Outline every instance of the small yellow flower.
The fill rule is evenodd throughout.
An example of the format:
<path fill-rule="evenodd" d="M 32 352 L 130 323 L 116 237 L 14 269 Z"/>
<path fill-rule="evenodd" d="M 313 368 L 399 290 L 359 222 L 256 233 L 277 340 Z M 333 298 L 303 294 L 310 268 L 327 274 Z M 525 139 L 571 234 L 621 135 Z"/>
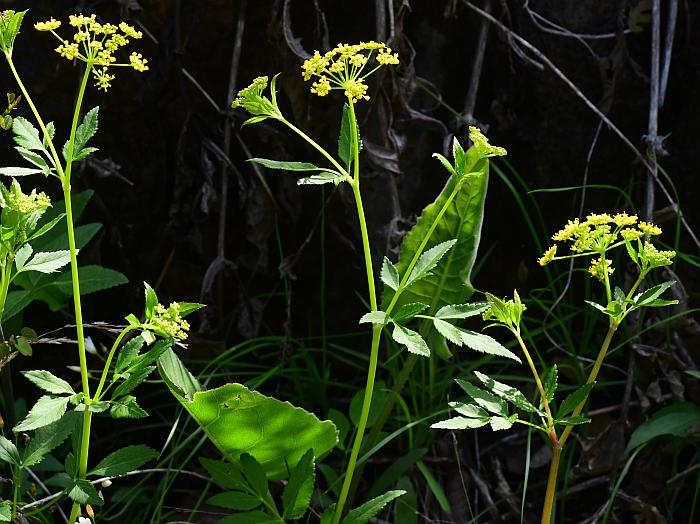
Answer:
<path fill-rule="evenodd" d="M 620 231 L 620 234 L 625 240 L 630 241 L 639 239 L 644 236 L 643 232 L 637 229 L 629 228 L 625 228 Z"/>
<path fill-rule="evenodd" d="M 39 22 L 34 25 L 35 29 L 39 31 L 52 31 L 61 26 L 61 22 L 56 20 L 52 17 L 51 19 L 45 22 Z"/>
<path fill-rule="evenodd" d="M 591 214 L 587 216 L 586 222 L 590 225 L 596 226 L 598 225 L 607 224 L 613 221 L 613 219 L 607 212 L 602 214 Z"/>
<path fill-rule="evenodd" d="M 81 14 L 76 15 L 69 15 L 69 21 L 70 25 L 76 27 L 80 27 L 84 25 L 87 25 L 95 21 L 97 15 L 91 15 L 89 18 Z"/>
<path fill-rule="evenodd" d="M 391 54 L 391 48 L 386 47 L 386 50 L 380 50 L 376 58 L 379 63 L 383 65 L 395 65 L 399 64 L 398 53 Z"/>
<path fill-rule="evenodd" d="M 483 158 L 497 156 L 504 156 L 508 153 L 504 148 L 491 145 L 487 137 L 482 133 L 480 129 L 474 126 L 469 126 L 469 138 L 479 153 L 479 156 Z"/>
<path fill-rule="evenodd" d="M 108 70 L 106 66 L 101 69 L 94 69 L 93 73 L 95 77 L 95 85 L 100 89 L 106 92 L 108 88 L 111 87 L 111 81 L 116 77 L 107 73 Z"/>
<path fill-rule="evenodd" d="M 663 232 L 659 227 L 651 223 L 640 221 L 638 227 L 644 234 L 651 235 L 659 235 Z"/>
<path fill-rule="evenodd" d="M 630 226 L 636 224 L 638 218 L 637 215 L 633 215 L 629 216 L 627 213 L 623 212 L 624 213 L 619 213 L 615 214 L 613 218 L 613 222 L 619 227 Z"/>
<path fill-rule="evenodd" d="M 317 82 L 313 82 L 311 92 L 316 94 L 321 97 L 326 96 L 330 92 L 331 88 L 329 81 L 326 77 L 322 76 Z"/>
<path fill-rule="evenodd" d="M 559 231 L 552 236 L 552 239 L 556 241 L 565 241 L 571 238 L 575 233 L 581 229 L 581 225 L 579 219 L 575 218 L 574 220 L 569 220 L 564 228 Z"/>
<path fill-rule="evenodd" d="M 599 256 L 599 258 L 592 260 L 588 272 L 595 278 L 601 281 L 605 281 L 605 273 L 603 269 L 603 258 Z M 605 270 L 609 276 L 614 273 L 614 269 L 612 266 L 612 262 L 606 258 L 605 261 Z"/>
<path fill-rule="evenodd" d="M 557 250 L 557 246 L 558 245 L 554 244 L 544 253 L 542 257 L 538 259 L 539 266 L 544 266 L 553 260 L 556 254 Z"/>
<path fill-rule="evenodd" d="M 143 72 L 149 69 L 148 65 L 146 65 L 148 61 L 142 57 L 141 53 L 135 53 L 135 52 L 130 55 L 130 61 L 131 65 L 136 71 Z"/>
<path fill-rule="evenodd" d="M 366 94 L 368 87 L 361 78 L 356 80 L 348 80 L 344 83 L 343 87 L 345 87 L 345 94 L 350 100 L 353 104 L 361 99 L 368 100 L 371 98 Z"/>
<path fill-rule="evenodd" d="M 142 38 L 142 32 L 135 29 L 135 28 L 124 22 L 119 23 L 119 27 L 122 31 L 124 33 L 128 36 L 133 38 L 138 39 Z"/>
<path fill-rule="evenodd" d="M 56 48 L 55 51 L 61 56 L 69 60 L 72 60 L 79 56 L 79 47 L 77 43 L 71 43 L 66 40 L 63 44 Z"/>

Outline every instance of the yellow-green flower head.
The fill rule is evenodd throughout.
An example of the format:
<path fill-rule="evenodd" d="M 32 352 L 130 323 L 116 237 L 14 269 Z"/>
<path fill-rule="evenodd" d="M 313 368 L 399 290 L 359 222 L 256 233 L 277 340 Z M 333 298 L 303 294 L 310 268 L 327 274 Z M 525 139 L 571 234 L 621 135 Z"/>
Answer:
<path fill-rule="evenodd" d="M 399 63 L 398 53 L 394 53 L 383 43 L 372 41 L 358 44 L 339 44 L 333 49 L 322 55 L 319 51 L 315 51 L 312 57 L 306 60 L 302 65 L 302 76 L 305 81 L 309 81 L 313 77 L 320 77 L 312 84 L 311 92 L 320 96 L 325 96 L 333 89 L 342 90 L 351 103 L 355 104 L 359 100 L 369 100 L 365 79 L 380 67 L 387 65 L 395 65 Z M 364 72 L 369 63 L 372 68 L 369 72 Z"/>
<path fill-rule="evenodd" d="M 622 227 L 629 226 L 636 224 L 638 219 L 637 215 L 629 215 L 624 212 L 615 214 L 612 220 L 618 227 Z"/>
<path fill-rule="evenodd" d="M 661 228 L 653 224 L 641 221 L 637 226 L 645 235 L 660 235 L 662 232 Z"/>
<path fill-rule="evenodd" d="M 39 31 L 52 31 L 61 26 L 61 22 L 56 20 L 52 17 L 51 19 L 45 22 L 39 22 L 34 25 L 35 29 Z"/>
<path fill-rule="evenodd" d="M 233 108 L 242 107 L 250 113 L 254 115 L 272 115 L 277 114 L 277 110 L 271 101 L 266 97 L 262 95 L 263 91 L 268 87 L 268 76 L 261 76 L 254 79 L 252 83 L 244 89 L 240 90 L 230 106 Z"/>
<path fill-rule="evenodd" d="M 643 232 L 637 229 L 633 228 L 625 228 L 620 231 L 622 238 L 628 241 L 638 240 L 644 236 Z"/>
<path fill-rule="evenodd" d="M 592 214 L 588 215 L 586 221 L 588 225 L 594 226 L 606 224 L 613 222 L 613 218 L 607 213 L 601 214 Z"/>
<path fill-rule="evenodd" d="M 645 261 L 648 268 L 653 268 L 660 267 L 672 264 L 672 260 L 676 256 L 676 252 L 672 250 L 665 251 L 659 250 L 649 241 L 645 241 L 640 253 L 641 257 Z"/>
<path fill-rule="evenodd" d="M 491 145 L 487 137 L 482 133 L 480 129 L 474 126 L 469 126 L 469 138 L 478 152 L 478 156 L 482 158 L 497 156 L 504 156 L 508 153 L 504 148 Z"/>
<path fill-rule="evenodd" d="M 114 54 L 119 48 L 128 45 L 130 38 L 138 39 L 142 38 L 142 33 L 123 21 L 118 25 L 97 22 L 95 15 L 86 16 L 81 14 L 69 16 L 69 24 L 76 29 L 71 42 L 59 36 L 55 31 L 62 23 L 53 19 L 35 24 L 37 30 L 50 32 L 62 42 L 55 50 L 60 56 L 69 60 L 77 59 L 85 62 L 90 66 L 99 66 L 103 69 L 93 69 L 95 84 L 99 89 L 108 90 L 115 75 L 108 73 L 107 69 L 113 66 L 125 66 L 130 67 L 139 72 L 148 71 L 147 60 L 139 53 L 131 53 L 128 62 L 118 62 Z"/>
<path fill-rule="evenodd" d="M 163 337 L 184 340 L 188 337 L 187 332 L 190 328 L 189 323 L 181 317 L 180 310 L 180 304 L 173 301 L 167 309 L 161 304 L 157 304 L 154 309 L 154 315 L 147 327 Z"/>
<path fill-rule="evenodd" d="M 610 260 L 599 257 L 599 258 L 592 260 L 588 271 L 592 276 L 600 281 L 605 281 L 605 271 L 609 275 L 613 274 L 614 269 Z"/>
<path fill-rule="evenodd" d="M 50 199 L 44 192 L 37 193 L 35 189 L 29 194 L 24 194 L 17 180 L 13 179 L 10 189 L 6 194 L 6 199 L 4 207 L 17 212 L 21 215 L 28 215 L 40 210 L 44 210 L 52 205 Z"/>
<path fill-rule="evenodd" d="M 557 250 L 557 246 L 558 245 L 554 244 L 544 253 L 542 257 L 538 259 L 539 266 L 544 266 L 553 260 L 556 254 Z"/>

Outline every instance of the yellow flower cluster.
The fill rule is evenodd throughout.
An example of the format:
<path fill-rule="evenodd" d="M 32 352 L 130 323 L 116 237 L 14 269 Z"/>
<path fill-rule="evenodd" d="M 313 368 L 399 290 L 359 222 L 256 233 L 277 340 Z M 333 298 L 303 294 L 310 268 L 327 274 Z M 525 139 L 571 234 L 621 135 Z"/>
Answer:
<path fill-rule="evenodd" d="M 180 316 L 180 304 L 173 301 L 167 309 L 161 304 L 157 304 L 154 309 L 154 315 L 147 327 L 151 328 L 155 332 L 160 335 L 169 338 L 184 340 L 188 337 L 187 332 L 190 328 L 190 324 Z"/>
<path fill-rule="evenodd" d="M 273 103 L 261 93 L 268 87 L 268 76 L 261 76 L 255 78 L 250 85 L 240 90 L 230 106 L 233 108 L 242 107 L 252 114 L 257 116 L 261 115 L 272 116 L 279 113 Z M 274 90 L 273 86 L 270 90 Z"/>
<path fill-rule="evenodd" d="M 592 260 L 588 271 L 591 275 L 597 279 L 602 282 L 605 281 L 605 271 L 609 275 L 613 274 L 614 270 L 611 260 L 606 258 L 600 257 L 599 258 Z"/>
<path fill-rule="evenodd" d="M 69 60 L 78 59 L 96 67 L 93 71 L 96 86 L 100 89 L 106 90 L 111 86 L 110 81 L 116 77 L 108 73 L 108 68 L 114 66 L 126 66 L 140 72 L 148 70 L 147 60 L 139 53 L 132 53 L 128 63 L 118 63 L 114 54 L 119 48 L 129 44 L 129 38 L 142 39 L 142 33 L 123 21 L 117 25 L 97 22 L 95 15 L 86 16 L 79 14 L 69 16 L 69 25 L 77 29 L 71 41 L 63 39 L 54 31 L 60 27 L 61 22 L 52 18 L 45 22 L 40 22 L 33 25 L 38 31 L 50 31 L 61 43 L 55 50 L 60 56 Z"/>
<path fill-rule="evenodd" d="M 497 156 L 505 156 L 507 152 L 505 148 L 491 145 L 487 137 L 482 133 L 480 129 L 474 126 L 469 126 L 469 138 L 473 144 L 473 146 L 478 152 L 478 156 L 482 158 Z"/>
<path fill-rule="evenodd" d="M 45 209 L 51 206 L 50 198 L 43 192 L 37 193 L 35 189 L 29 194 L 24 194 L 16 180 L 14 180 L 11 189 L 8 193 L 6 207 L 23 215 L 28 215 L 39 210 Z"/>
<path fill-rule="evenodd" d="M 353 45 L 347 44 L 339 44 L 333 49 L 322 55 L 316 50 L 313 56 L 305 61 L 302 66 L 302 77 L 306 82 L 315 76 L 319 79 L 313 82 L 311 92 L 320 96 L 325 96 L 333 89 L 340 89 L 353 104 L 360 100 L 369 100 L 365 79 L 375 71 L 385 65 L 395 65 L 399 63 L 398 55 L 383 43 L 371 41 Z M 371 59 L 373 52 L 377 52 L 375 59 L 376 63 L 375 67 L 368 72 L 363 74 L 364 69 Z"/>

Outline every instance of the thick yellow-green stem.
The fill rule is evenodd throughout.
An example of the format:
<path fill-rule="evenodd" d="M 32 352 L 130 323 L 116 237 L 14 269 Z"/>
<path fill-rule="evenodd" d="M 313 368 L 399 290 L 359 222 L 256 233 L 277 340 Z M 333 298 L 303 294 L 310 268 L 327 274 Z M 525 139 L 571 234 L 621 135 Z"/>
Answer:
<path fill-rule="evenodd" d="M 541 520 L 541 524 L 550 524 L 552 515 L 556 491 L 557 478 L 562 448 L 560 447 L 553 446 L 552 456 L 546 490 L 545 498 Z"/>

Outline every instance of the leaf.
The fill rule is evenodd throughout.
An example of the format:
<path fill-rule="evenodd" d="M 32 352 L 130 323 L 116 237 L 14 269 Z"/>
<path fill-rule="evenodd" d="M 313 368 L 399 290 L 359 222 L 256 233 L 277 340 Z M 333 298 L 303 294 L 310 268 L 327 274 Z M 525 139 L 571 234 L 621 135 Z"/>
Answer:
<path fill-rule="evenodd" d="M 23 375 L 34 384 L 41 389 L 50 393 L 72 395 L 76 394 L 71 385 L 64 380 L 55 376 L 48 371 L 39 370 L 21 372 Z"/>
<path fill-rule="evenodd" d="M 115 373 L 121 373 L 127 369 L 131 363 L 136 357 L 143 346 L 145 341 L 142 336 L 136 336 L 124 344 L 119 351 L 115 368 Z"/>
<path fill-rule="evenodd" d="M 72 479 L 66 489 L 68 497 L 75 502 L 82 505 L 87 504 L 102 505 L 104 501 L 92 483 L 84 479 Z"/>
<path fill-rule="evenodd" d="M 264 115 L 258 115 L 260 116 L 255 116 L 244 121 L 241 127 L 252 124 L 258 123 L 267 119 L 271 117 L 269 117 Z"/>
<path fill-rule="evenodd" d="M 453 175 L 455 174 L 455 170 L 447 158 L 445 158 L 442 154 L 436 153 L 435 152 L 432 156 L 433 158 L 437 158 L 452 176 Z"/>
<path fill-rule="evenodd" d="M 65 214 L 60 214 L 44 225 L 33 233 L 27 240 L 27 243 L 35 239 L 39 238 L 47 233 L 57 224 L 65 217 Z"/>
<path fill-rule="evenodd" d="M 55 135 L 55 126 L 54 122 L 49 122 L 45 127 L 48 137 L 45 134 L 42 138 L 42 145 L 46 148 L 48 148 L 48 143 L 49 145 L 48 139 L 53 140 Z"/>
<path fill-rule="evenodd" d="M 85 265 L 78 268 L 81 295 L 86 295 L 128 283 L 128 279 L 121 272 L 97 265 Z M 70 271 L 66 271 L 60 275 L 53 281 L 52 285 L 61 292 L 72 296 L 72 280 Z"/>
<path fill-rule="evenodd" d="M 341 174 L 336 172 L 326 171 L 322 171 L 322 172 L 297 180 L 297 185 L 321 185 L 331 183 L 337 185 L 342 182 L 345 181 L 345 177 Z"/>
<path fill-rule="evenodd" d="M 165 381 L 173 394 L 200 425 L 217 448 L 233 463 L 238 463 L 242 453 L 248 453 L 261 465 L 269 479 L 274 480 L 286 477 L 289 468 L 294 468 L 308 450 L 313 448 L 315 457 L 323 457 L 334 448 L 337 442 L 336 427 L 329 421 L 320 421 L 315 415 L 293 405 L 252 391 L 240 384 L 231 383 L 208 391 L 195 391 L 191 401 L 184 397 L 179 388 L 174 387 L 170 377 Z M 163 374 L 162 356 L 159 362 L 159 371 Z"/>
<path fill-rule="evenodd" d="M 508 416 L 507 407 L 504 401 L 496 396 L 475 386 L 469 382 L 459 379 L 455 379 L 459 386 L 481 407 L 493 414 L 504 416 Z"/>
<path fill-rule="evenodd" d="M 365 427 L 370 428 L 376 424 L 379 419 L 383 405 L 384 405 L 389 393 L 383 381 L 378 381 L 375 385 L 374 391 L 371 399 L 369 411 Z M 364 399 L 365 392 L 363 388 L 356 391 L 351 400 L 349 408 L 349 416 L 354 426 L 358 425 L 360 420 Z"/>
<path fill-rule="evenodd" d="M 34 253 L 34 255 L 18 272 L 36 271 L 43 273 L 53 273 L 70 262 L 70 251 L 66 250 L 59 251 Z"/>
<path fill-rule="evenodd" d="M 288 519 L 297 519 L 302 517 L 306 512 L 310 503 L 315 481 L 315 459 L 313 455 L 313 450 L 309 449 L 302 457 L 290 475 L 289 481 L 284 488 L 282 496 L 283 506 L 283 518 Z"/>
<path fill-rule="evenodd" d="M 489 423 L 491 417 L 489 416 L 482 418 L 469 418 L 459 416 L 461 417 L 455 417 L 432 424 L 430 427 L 436 429 L 460 430 L 469 429 L 476 429 L 484 426 Z"/>
<path fill-rule="evenodd" d="M 439 333 L 447 339 L 454 344 L 461 347 L 463 343 L 462 339 L 461 330 L 450 323 L 437 317 L 432 320 L 434 326 Z"/>
<path fill-rule="evenodd" d="M 27 10 L 16 12 L 11 10 L 3 11 L 4 20 L 2 26 L 2 37 L 3 51 L 11 55 L 13 44 L 14 46 L 14 41 L 20 29 L 22 21 L 27 11 Z"/>
<path fill-rule="evenodd" d="M 180 314 L 183 318 L 205 307 L 207 305 L 199 303 L 183 302 L 178 302 L 179 306 L 179 310 Z"/>
<path fill-rule="evenodd" d="M 321 168 L 310 163 L 287 161 L 279 161 L 261 158 L 251 158 L 246 161 L 259 164 L 270 169 L 277 169 L 289 171 L 325 171 L 325 168 Z"/>
<path fill-rule="evenodd" d="M 0 522 L 10 522 L 12 519 L 12 507 L 10 501 L 0 501 Z"/>
<path fill-rule="evenodd" d="M 74 143 L 73 156 L 73 161 L 80 160 L 79 155 L 89 139 L 93 137 L 97 131 L 98 127 L 98 121 L 99 107 L 97 106 L 86 113 L 81 123 L 76 130 Z M 68 159 L 69 140 L 63 146 L 62 152 L 64 159 Z M 84 158 L 88 153 L 81 158 Z"/>
<path fill-rule="evenodd" d="M 552 402 L 558 385 L 557 381 L 558 375 L 558 370 L 556 364 L 553 364 L 552 367 L 548 368 L 542 376 L 542 380 L 543 388 L 545 392 L 548 402 Z M 540 404 L 542 407 L 542 402 L 540 398 Z"/>
<path fill-rule="evenodd" d="M 16 466 L 20 466 L 21 462 L 20 456 L 15 444 L 0 434 L 0 461 Z"/>
<path fill-rule="evenodd" d="M 199 461 L 205 468 L 215 482 L 224 488 L 233 489 L 245 489 L 245 483 L 240 472 L 240 466 L 228 462 L 224 462 L 200 457 Z"/>
<path fill-rule="evenodd" d="M 450 407 L 454 409 L 463 416 L 470 418 L 490 418 L 487 412 L 477 405 L 473 404 L 467 404 L 460 402 L 449 402 Z"/>
<path fill-rule="evenodd" d="M 257 497 L 244 493 L 236 491 L 232 491 L 230 492 L 220 493 L 209 498 L 206 502 L 209 504 L 229 509 L 241 511 L 247 511 L 259 507 L 263 502 Z"/>
<path fill-rule="evenodd" d="M 381 270 L 381 274 L 380 278 L 384 284 L 393 290 L 398 289 L 400 282 L 400 277 L 395 265 L 386 257 L 384 257 L 382 266 Z"/>
<path fill-rule="evenodd" d="M 32 297 L 29 291 L 23 290 L 16 290 L 8 292 L 5 307 L 2 317 L 2 321 L 5 322 L 19 313 L 27 307 L 32 301 Z"/>
<path fill-rule="evenodd" d="M 192 400 L 193 395 L 202 389 L 195 377 L 188 371 L 174 352 L 170 349 L 162 354 L 158 359 L 158 371 L 171 391 L 175 394 L 175 390 L 181 396 L 188 400 Z"/>
<path fill-rule="evenodd" d="M 396 324 L 395 325 L 392 335 L 393 339 L 398 343 L 406 346 L 409 352 L 426 357 L 430 357 L 430 351 L 424 339 L 416 332 L 400 325 Z"/>
<path fill-rule="evenodd" d="M 353 152 L 352 148 L 353 138 L 353 134 L 349 104 L 345 103 L 343 109 L 340 131 L 338 141 L 338 156 L 346 166 L 350 165 L 353 159 Z M 359 145 L 359 137 L 356 133 L 356 137 Z"/>
<path fill-rule="evenodd" d="M 0 170 L 0 175 L 4 175 L 14 177 L 25 176 L 42 173 L 45 171 L 42 169 L 31 168 L 19 167 L 2 167 Z"/>
<path fill-rule="evenodd" d="M 149 414 L 138 405 L 135 397 L 129 395 L 119 399 L 113 400 L 111 404 L 110 413 L 111 417 L 115 419 L 127 418 L 131 419 L 144 418 Z"/>
<path fill-rule="evenodd" d="M 150 322 L 152 320 L 155 308 L 158 303 L 158 298 L 156 293 L 153 289 L 148 283 L 144 282 L 145 290 L 145 316 L 146 322 Z"/>
<path fill-rule="evenodd" d="M 36 150 L 43 151 L 45 150 L 39 136 L 38 130 L 25 117 L 18 116 L 13 119 L 12 129 L 14 134 L 14 140 L 17 144 L 19 146 L 29 150 Z"/>
<path fill-rule="evenodd" d="M 359 322 L 360 324 L 365 323 L 379 324 L 383 325 L 389 322 L 391 318 L 387 316 L 384 311 L 372 311 L 365 314 L 360 318 Z"/>
<path fill-rule="evenodd" d="M 264 498 L 268 496 L 268 482 L 265 471 L 259 463 L 249 453 L 242 453 L 239 459 L 243 474 L 249 484 L 253 490 L 259 497 Z"/>
<path fill-rule="evenodd" d="M 634 297 L 633 301 L 636 306 L 645 306 L 650 303 L 656 300 L 662 293 L 675 284 L 675 281 L 668 281 L 661 284 L 652 287 L 640 293 Z"/>
<path fill-rule="evenodd" d="M 19 152 L 20 156 L 32 164 L 37 167 L 44 173 L 48 173 L 50 169 L 48 164 L 45 158 L 39 153 L 32 151 L 20 146 L 16 146 L 15 149 Z"/>
<path fill-rule="evenodd" d="M 562 402 L 555 418 L 560 419 L 573 412 L 578 405 L 586 400 L 595 383 L 590 383 L 582 386 L 567 396 Z"/>
<path fill-rule="evenodd" d="M 517 413 L 508 417 L 498 417 L 500 416 L 493 417 L 488 421 L 493 431 L 498 431 L 502 430 L 509 429 L 517 419 Z"/>
<path fill-rule="evenodd" d="M 535 406 L 530 403 L 524 395 L 517 389 L 497 381 L 478 371 L 473 371 L 477 377 L 489 391 L 509 402 L 519 409 L 530 413 L 534 413 L 539 411 Z"/>
<path fill-rule="evenodd" d="M 405 273 L 415 254 L 444 207 L 444 211 L 425 247 L 431 248 L 450 240 L 456 240 L 455 244 L 431 271 L 431 275 L 416 282 L 408 289 L 403 292 L 397 301 L 397 306 L 407 303 L 418 302 L 428 304 L 431 311 L 436 311 L 447 305 L 464 303 L 473 293 L 470 277 L 475 260 L 480 237 L 488 178 L 488 159 L 480 159 L 471 149 L 461 167 L 448 181 L 437 199 L 424 209 L 416 224 L 408 233 L 402 242 L 397 269 L 400 275 Z M 385 310 L 396 292 L 386 286 L 381 299 Z M 461 175 L 478 170 L 479 174 L 465 178 Z"/>
<path fill-rule="evenodd" d="M 451 239 L 437 245 L 422 253 L 412 270 L 406 284 L 407 288 L 415 282 L 427 277 L 432 269 L 436 266 L 442 257 L 454 246 L 457 241 L 456 239 Z"/>
<path fill-rule="evenodd" d="M 447 305 L 439 309 L 435 315 L 436 318 L 446 320 L 451 320 L 464 319 L 478 315 L 489 309 L 490 305 L 488 302 L 477 302 L 479 303 L 458 304 L 460 305 L 454 304 Z"/>
<path fill-rule="evenodd" d="M 22 467 L 25 468 L 31 467 L 41 462 L 48 453 L 63 443 L 67 437 L 76 430 L 81 417 L 78 413 L 70 412 L 65 414 L 57 421 L 35 431 L 28 445 L 24 450 L 22 454 Z"/>
<path fill-rule="evenodd" d="M 394 490 L 388 492 L 365 503 L 349 512 L 341 522 L 344 524 L 365 524 L 376 515 L 390 502 L 406 493 L 404 490 Z"/>
<path fill-rule="evenodd" d="M 591 419 L 581 416 L 577 416 L 568 418 L 556 421 L 559 424 L 570 426 L 585 424 L 591 422 Z"/>
<path fill-rule="evenodd" d="M 626 452 L 629 453 L 636 448 L 645 444 L 658 437 L 667 435 L 669 436 L 682 437 L 693 431 L 697 431 L 700 426 L 700 407 L 696 404 L 688 402 L 679 402 L 666 407 L 658 411 L 648 420 L 643 423 L 633 432 L 627 445 Z"/>
<path fill-rule="evenodd" d="M 460 329 L 462 341 L 466 346 L 476 351 L 492 355 L 505 357 L 516 361 L 520 363 L 521 359 L 494 339 L 487 335 L 485 335 L 464 329 Z"/>
<path fill-rule="evenodd" d="M 96 413 L 101 413 L 105 411 L 111 407 L 111 402 L 107 401 L 94 401 L 89 404 L 78 404 L 75 409 L 76 412 L 84 412 L 86 411 Z M 80 393 L 79 396 L 84 394 Z"/>
<path fill-rule="evenodd" d="M 74 153 L 74 157 L 73 160 L 74 162 L 79 161 L 84 159 L 91 154 L 99 150 L 98 148 L 94 147 L 86 147 L 81 149 L 81 150 Z"/>
<path fill-rule="evenodd" d="M 110 454 L 99 462 L 97 466 L 87 473 L 88 476 L 102 476 L 115 477 L 123 475 L 140 467 L 144 464 L 157 457 L 160 454 L 154 449 L 144 445 L 131 445 L 118 450 Z"/>
<path fill-rule="evenodd" d="M 16 251 L 15 256 L 15 264 L 18 271 L 25 265 L 27 261 L 31 256 L 33 252 L 33 249 L 30 244 L 26 243 L 21 248 Z"/>
<path fill-rule="evenodd" d="M 398 308 L 392 315 L 391 320 L 397 323 L 404 323 L 410 320 L 422 312 L 429 307 L 425 304 L 417 303 L 412 303 L 408 304 L 405 304 Z"/>
<path fill-rule="evenodd" d="M 147 366 L 131 373 L 125 381 L 118 385 L 112 394 L 112 399 L 117 398 L 127 394 L 140 385 L 156 368 L 156 366 Z"/>
<path fill-rule="evenodd" d="M 16 432 L 34 430 L 48 425 L 60 419 L 66 411 L 70 397 L 61 397 L 41 396 L 23 421 L 16 425 L 12 431 Z"/>

